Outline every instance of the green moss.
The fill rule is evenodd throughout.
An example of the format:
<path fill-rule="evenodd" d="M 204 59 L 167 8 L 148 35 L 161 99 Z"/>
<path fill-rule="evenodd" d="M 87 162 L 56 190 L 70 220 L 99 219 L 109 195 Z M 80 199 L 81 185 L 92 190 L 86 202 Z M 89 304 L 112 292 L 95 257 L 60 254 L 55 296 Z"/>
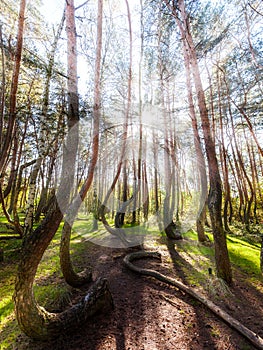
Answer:
<path fill-rule="evenodd" d="M 242 240 L 242 238 L 237 238 L 232 235 L 227 238 L 227 242 L 229 254 L 231 262 L 234 266 L 239 267 L 242 271 L 247 273 L 248 275 L 252 277 L 254 276 L 261 277 L 260 264 L 260 248 L 257 246 L 246 241 Z"/>
<path fill-rule="evenodd" d="M 185 261 L 190 264 L 181 263 L 180 265 L 185 274 L 187 282 L 191 284 L 204 285 L 204 284 L 208 277 L 208 267 L 215 271 L 213 236 L 210 232 L 206 233 L 212 243 L 206 246 L 198 242 L 197 234 L 194 230 L 190 230 L 184 234 L 184 240 L 180 241 L 176 244 L 176 249 Z M 260 248 L 257 242 L 248 241 L 247 237 L 236 236 L 233 234 L 227 236 L 227 243 L 230 260 L 233 267 L 247 274 L 247 280 L 253 281 L 258 280 L 262 280 L 262 275 L 260 269 Z"/>

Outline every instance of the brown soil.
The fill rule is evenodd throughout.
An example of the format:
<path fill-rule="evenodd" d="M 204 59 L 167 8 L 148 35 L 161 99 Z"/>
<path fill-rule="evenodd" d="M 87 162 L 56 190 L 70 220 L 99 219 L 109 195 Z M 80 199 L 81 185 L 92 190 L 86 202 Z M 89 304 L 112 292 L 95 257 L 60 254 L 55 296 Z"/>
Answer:
<path fill-rule="evenodd" d="M 34 342 L 23 335 L 19 336 L 13 349 L 48 350 L 137 350 L 201 350 L 205 349 L 212 350 L 242 350 L 255 349 L 246 339 L 215 316 L 205 307 L 180 291 L 154 279 L 138 275 L 126 268 L 123 264 L 123 257 L 128 253 L 137 249 L 115 249 L 98 246 L 88 243 L 85 255 L 87 260 L 93 267 L 93 280 L 102 275 L 108 279 L 115 306 L 113 310 L 99 314 L 93 320 L 86 324 L 76 333 L 72 335 L 62 335 L 54 341 L 46 343 Z M 226 311 L 260 336 L 263 337 L 263 301 L 262 294 L 253 285 L 246 282 L 245 276 L 234 270 L 234 283 L 231 289 L 232 294 L 225 297 L 209 296 Z M 158 250 L 163 256 L 162 262 L 149 260 L 137 261 L 136 264 L 154 269 L 185 282 L 183 273 L 178 264 L 179 254 L 163 245 Z M 75 302 L 87 291 L 87 287 L 73 293 Z"/>

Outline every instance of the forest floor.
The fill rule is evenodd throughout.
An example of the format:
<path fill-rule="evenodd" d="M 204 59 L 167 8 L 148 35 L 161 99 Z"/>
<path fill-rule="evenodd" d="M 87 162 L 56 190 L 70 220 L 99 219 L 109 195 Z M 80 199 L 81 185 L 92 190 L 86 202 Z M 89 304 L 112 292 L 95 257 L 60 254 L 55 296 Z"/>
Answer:
<path fill-rule="evenodd" d="M 204 306 L 178 289 L 171 287 L 152 278 L 140 276 L 126 268 L 123 263 L 124 256 L 131 251 L 136 251 L 136 248 L 119 249 L 100 246 L 86 241 L 85 246 L 77 260 L 82 266 L 84 261 L 93 268 L 93 281 L 100 276 L 107 277 L 114 302 L 114 309 L 99 314 L 81 328 L 77 333 L 69 335 L 63 335 L 51 342 L 34 342 L 21 333 L 9 349 L 28 350 L 156 350 L 201 350 L 205 349 L 230 350 L 242 350 L 255 349 L 246 339 L 215 316 Z M 251 276 L 234 267 L 233 271 L 234 282 L 229 292 L 222 294 L 216 279 L 214 275 L 209 276 L 208 271 L 205 277 L 198 272 L 198 265 L 207 267 L 202 262 L 202 256 L 188 254 L 184 247 L 186 243 L 198 247 L 198 243 L 188 238 L 181 241 L 169 242 L 162 236 L 157 242 L 151 241 L 145 242 L 144 249 L 149 250 L 158 250 L 162 256 L 162 261 L 146 260 L 139 260 L 135 262 L 139 266 L 154 269 L 168 276 L 178 279 L 203 293 L 226 311 L 263 338 L 263 283 L 256 278 L 251 282 Z M 72 289 L 71 298 L 71 304 L 75 303 L 86 293 L 89 285 L 79 290 Z M 62 276 L 55 275 L 48 280 L 43 281 L 44 286 L 48 281 L 54 284 L 62 284 Z M 38 282 L 41 286 L 41 278 Z"/>

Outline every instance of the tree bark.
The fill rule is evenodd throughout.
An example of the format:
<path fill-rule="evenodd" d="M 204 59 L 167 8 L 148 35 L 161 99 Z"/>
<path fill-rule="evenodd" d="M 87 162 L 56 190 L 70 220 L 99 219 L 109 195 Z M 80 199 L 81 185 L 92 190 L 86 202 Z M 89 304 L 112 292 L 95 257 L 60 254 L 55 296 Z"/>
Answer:
<path fill-rule="evenodd" d="M 196 225 L 198 238 L 199 242 L 204 242 L 208 240 L 205 234 L 204 228 L 206 213 L 207 189 L 207 179 L 205 159 L 202 149 L 201 140 L 198 129 L 197 119 L 194 104 L 192 88 L 191 79 L 191 74 L 190 59 L 188 56 L 188 52 L 187 48 L 186 41 L 183 42 L 184 60 L 186 75 L 187 93 L 189 108 L 189 112 L 191 120 L 194 137 L 194 141 L 195 149 L 197 160 L 197 165 L 199 173 L 201 185 L 201 192 L 199 208 L 196 221 Z"/>
<path fill-rule="evenodd" d="M 125 235 L 125 231 L 121 228 L 114 229 L 109 225 L 105 216 L 105 212 L 109 198 L 113 191 L 119 178 L 124 161 L 127 143 L 128 128 L 128 124 L 130 116 L 131 103 L 132 93 L 132 30 L 130 9 L 129 4 L 127 0 L 125 0 L 127 11 L 128 22 L 129 30 L 129 65 L 128 76 L 127 99 L 127 104 L 125 114 L 125 119 L 123 125 L 123 129 L 122 144 L 120 158 L 114 178 L 110 187 L 107 192 L 99 211 L 103 223 L 108 232 L 112 234 L 117 236 L 122 242 L 126 248 L 129 244 L 129 243 Z"/>
<path fill-rule="evenodd" d="M 0 145 L 0 173 L 1 175 L 6 165 L 6 161 L 11 147 L 14 134 L 16 117 L 16 106 L 17 96 L 18 82 L 20 70 L 21 61 L 23 45 L 24 30 L 25 16 L 26 4 L 26 0 L 20 0 L 20 4 L 18 25 L 18 29 L 16 46 L 14 67 L 13 72 L 11 85 L 10 96 L 9 116 L 8 123 L 5 136 Z"/>
<path fill-rule="evenodd" d="M 101 110 L 101 64 L 102 42 L 102 31 L 103 9 L 103 0 L 99 0 L 98 3 L 97 28 L 97 44 L 95 68 L 95 80 L 94 99 L 93 114 L 94 118 L 92 148 L 92 153 L 91 160 L 88 171 L 88 175 L 78 195 L 73 200 L 67 214 L 63 228 L 60 247 L 60 262 L 63 275 L 69 285 L 76 287 L 84 284 L 91 280 L 91 272 L 86 269 L 80 273 L 76 273 L 73 266 L 70 256 L 70 242 L 72 226 L 73 224 L 79 208 L 85 197 L 91 185 L 93 179 L 93 175 L 97 161 L 99 146 L 99 126 Z M 69 74 L 72 74 L 72 79 L 75 83 L 74 87 L 76 96 L 77 94 L 77 66 L 76 33 L 74 17 L 74 11 L 73 10 L 72 19 L 72 23 L 68 23 L 68 17 L 67 20 L 67 32 L 70 40 L 68 48 L 69 55 L 74 57 L 69 57 L 69 60 L 73 59 L 74 63 L 70 67 Z"/>
<path fill-rule="evenodd" d="M 33 290 L 33 284 L 38 266 L 46 249 L 54 236 L 63 218 L 63 214 L 67 210 L 74 181 L 74 171 L 77 152 L 78 129 L 77 125 L 79 117 L 78 112 L 78 97 L 76 94 L 76 81 L 69 76 L 68 83 L 69 94 L 68 99 L 69 108 L 68 113 L 68 123 L 69 131 L 63 155 L 62 174 L 61 182 L 55 198 L 47 216 L 34 232 L 24 238 L 22 250 L 22 257 L 19 263 L 14 296 L 16 317 L 20 327 L 29 337 L 39 340 L 46 340 L 55 338 L 63 332 L 71 332 L 77 329 L 86 322 L 87 318 L 92 316 L 99 310 L 105 306 L 112 305 L 112 299 L 107 284 L 105 280 L 99 280 L 80 303 L 61 313 L 50 313 L 38 305 L 34 297 Z M 68 0 L 66 8 L 69 19 L 72 19 L 74 15 L 74 0 Z M 74 65 L 74 60 L 69 62 L 69 71 Z M 71 31 L 69 34 L 75 36 Z"/>
<path fill-rule="evenodd" d="M 2 29 L 2 22 L 0 25 L 0 38 L 1 58 L 1 75 L 0 94 L 0 144 L 1 146 L 3 142 L 3 138 L 4 116 L 5 98 L 6 94 L 6 86 L 5 61 L 5 57 L 3 36 Z M 0 173 L 1 175 L 1 170 Z"/>
<path fill-rule="evenodd" d="M 208 163 L 210 188 L 208 198 L 208 205 L 211 221 L 213 233 L 215 249 L 215 255 L 217 274 L 218 277 L 224 279 L 229 285 L 232 281 L 232 272 L 227 248 L 225 232 L 224 232 L 221 213 L 222 199 L 222 190 L 220 174 L 216 155 L 215 144 L 212 137 L 210 123 L 206 103 L 205 96 L 201 80 L 195 47 L 190 30 L 189 16 L 186 11 L 184 0 L 178 0 L 177 4 L 178 8 L 171 5 L 168 0 L 164 0 L 168 8 L 171 10 L 180 31 L 182 38 L 185 43 L 188 54 L 196 92 L 198 105 L 204 137 L 205 146 Z"/>

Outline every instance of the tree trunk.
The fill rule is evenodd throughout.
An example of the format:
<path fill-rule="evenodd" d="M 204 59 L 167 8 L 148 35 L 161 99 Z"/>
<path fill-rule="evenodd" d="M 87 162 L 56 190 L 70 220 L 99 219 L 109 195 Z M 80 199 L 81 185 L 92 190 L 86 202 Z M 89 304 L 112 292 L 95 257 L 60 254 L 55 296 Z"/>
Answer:
<path fill-rule="evenodd" d="M 74 170 L 77 153 L 78 137 L 78 130 L 77 125 L 79 117 L 78 112 L 78 98 L 76 94 L 76 81 L 69 76 L 68 83 L 69 94 L 68 99 L 69 108 L 68 113 L 68 120 L 69 132 L 63 154 L 62 175 L 61 182 L 52 206 L 48 214 L 41 224 L 36 230 L 24 238 L 22 250 L 22 257 L 18 267 L 18 272 L 16 281 L 14 299 L 16 316 L 20 327 L 26 334 L 32 338 L 40 340 L 46 340 L 58 337 L 63 332 L 72 332 L 79 328 L 90 317 L 104 306 L 112 305 L 112 299 L 105 280 L 99 280 L 80 303 L 61 313 L 50 313 L 38 305 L 33 294 L 33 284 L 38 266 L 47 247 L 54 236 L 63 218 L 63 213 L 67 210 L 70 196 L 74 181 Z M 66 8 L 67 15 L 69 22 L 74 19 L 74 0 L 68 0 Z M 69 61 L 69 72 L 72 68 L 73 62 Z M 72 31 L 68 34 L 75 36 Z M 68 27 L 72 27 L 68 22 Z"/>
<path fill-rule="evenodd" d="M 11 85 L 10 96 L 9 116 L 8 123 L 6 130 L 5 136 L 0 145 L 0 173 L 1 175 L 6 165 L 6 161 L 11 147 L 14 134 L 16 117 L 16 106 L 17 96 L 18 82 L 20 70 L 21 61 L 23 44 L 24 26 L 25 18 L 26 0 L 20 0 L 20 4 L 18 25 L 18 29 L 16 46 L 14 67 L 13 72 Z"/>
<path fill-rule="evenodd" d="M 34 216 L 35 200 L 37 188 L 37 179 L 43 160 L 47 153 L 49 145 L 47 141 L 48 139 L 48 115 L 49 99 L 50 87 L 54 64 L 54 59 L 59 39 L 60 39 L 64 24 L 65 18 L 65 12 L 64 12 L 56 35 L 54 41 L 50 55 L 49 62 L 47 68 L 47 72 L 44 90 L 43 102 L 42 113 L 40 121 L 39 142 L 39 154 L 37 159 L 30 174 L 28 196 L 26 213 L 24 221 L 24 235 L 28 234 L 32 230 L 33 226 Z"/>
<path fill-rule="evenodd" d="M 143 165 L 142 169 L 143 187 L 143 208 L 144 220 L 146 221 L 148 220 L 149 208 L 149 193 L 148 184 L 147 171 L 146 162 L 144 162 Z"/>
<path fill-rule="evenodd" d="M 2 22 L 0 25 L 0 38 L 1 58 L 1 75 L 0 94 L 0 145 L 4 144 L 3 143 L 3 139 L 4 135 L 3 136 L 4 118 L 5 96 L 6 96 L 6 87 L 5 58 L 4 45 L 2 29 Z M 1 173 L 1 168 L 0 170 L 0 175 Z M 1 145 L 0 148 L 1 150 Z"/>
<path fill-rule="evenodd" d="M 56 209 L 46 218 L 44 223 L 38 227 L 33 234 L 24 241 L 24 247 L 20 264 L 19 265 L 14 298 L 16 310 L 16 315 L 18 323 L 22 331 L 31 338 L 38 340 L 49 340 L 57 337 L 62 334 L 76 331 L 87 319 L 91 317 L 104 306 L 108 306 L 112 304 L 111 296 L 107 284 L 106 280 L 98 280 L 85 297 L 80 302 L 80 303 L 61 313 L 50 313 L 38 305 L 32 292 L 34 279 L 38 265 L 46 248 L 59 225 L 62 218 L 62 214 L 57 204 Z"/>
<path fill-rule="evenodd" d="M 225 144 L 224 130 L 223 123 L 223 116 L 221 96 L 221 88 L 220 77 L 217 73 L 217 78 L 218 86 L 217 84 L 218 102 L 219 116 L 220 138 L 221 138 L 220 153 L 221 162 L 223 178 L 224 188 L 224 199 L 223 218 L 224 228 L 226 232 L 230 232 L 229 223 L 229 218 L 228 213 L 230 208 L 230 213 L 231 211 L 231 194 L 229 180 L 229 173 L 227 161 L 227 150 Z"/>
<path fill-rule="evenodd" d="M 175 176 L 175 167 L 174 160 L 171 155 L 173 151 L 171 145 L 171 138 L 168 131 L 169 125 L 169 112 L 166 108 L 165 101 L 165 82 L 164 77 L 165 65 L 165 61 L 162 52 L 161 46 L 163 39 L 163 33 L 161 23 L 161 2 L 160 4 L 159 10 L 158 37 L 158 72 L 160 84 L 160 102 L 162 110 L 162 114 L 164 131 L 164 145 L 163 149 L 164 171 L 164 175 L 165 195 L 163 203 L 163 223 L 164 231 L 166 235 L 169 239 L 177 239 L 177 229 L 173 220 L 173 212 L 171 196 L 172 196 L 172 177 Z"/>
<path fill-rule="evenodd" d="M 97 30 L 97 44 L 95 70 L 95 79 L 94 100 L 93 113 L 94 117 L 92 151 L 92 155 L 87 178 L 82 187 L 80 192 L 73 200 L 67 214 L 62 232 L 60 251 L 60 262 L 63 275 L 69 285 L 76 287 L 84 284 L 91 280 L 91 272 L 86 269 L 79 273 L 75 273 L 70 256 L 70 242 L 72 226 L 79 208 L 85 197 L 91 185 L 93 179 L 93 175 L 97 161 L 99 145 L 99 125 L 101 110 L 101 84 L 100 80 L 101 66 L 102 38 L 102 27 L 103 5 L 103 0 L 98 0 L 98 7 Z M 68 49 L 69 60 L 73 62 L 69 66 L 69 70 L 68 74 L 71 74 L 71 78 L 74 83 L 74 95 L 78 96 L 77 93 L 77 61 L 76 38 L 76 33 L 74 15 L 74 9 L 71 15 L 72 22 L 70 23 L 67 17 Z M 76 109 L 74 113 L 78 113 L 78 109 Z M 76 104 L 75 108 L 78 108 L 78 104 Z"/>
<path fill-rule="evenodd" d="M 108 199 L 109 201 L 110 196 L 114 190 L 120 175 L 125 156 L 126 148 L 127 144 L 128 126 L 130 115 L 131 104 L 132 92 L 132 35 L 131 16 L 130 11 L 129 4 L 127 0 L 125 0 L 126 4 L 128 21 L 129 31 L 129 67 L 128 76 L 127 99 L 127 104 L 125 114 L 125 118 L 123 126 L 123 130 L 122 143 L 120 158 L 114 178 L 110 187 L 107 192 L 102 204 L 100 208 L 100 215 L 103 223 L 106 229 L 112 234 L 118 236 L 124 245 L 125 246 L 130 245 L 125 236 L 125 231 L 120 228 L 115 229 L 110 227 L 105 216 L 105 212 L 107 205 Z"/>
<path fill-rule="evenodd" d="M 263 275 L 263 235 L 261 235 L 261 242 L 260 257 L 260 266 L 261 272 Z"/>
<path fill-rule="evenodd" d="M 212 136 L 204 92 L 202 85 L 195 48 L 190 30 L 189 16 L 186 12 L 184 0 L 177 1 L 178 9 L 171 6 L 168 0 L 164 1 L 172 11 L 187 49 L 196 92 L 204 137 L 207 158 L 208 160 L 210 187 L 208 199 L 208 205 L 211 221 L 214 239 L 215 249 L 215 255 L 217 274 L 218 277 L 224 279 L 229 285 L 232 281 L 232 275 L 230 262 L 226 242 L 226 237 L 224 232 L 221 214 L 222 198 L 222 192 L 221 181 L 214 142 Z"/>
<path fill-rule="evenodd" d="M 191 79 L 190 59 L 188 56 L 188 52 L 186 42 L 185 40 L 183 43 L 184 56 L 184 60 L 186 75 L 187 93 L 189 108 L 189 112 L 191 119 L 192 127 L 194 136 L 194 140 L 195 150 L 197 158 L 197 164 L 201 185 L 201 193 L 198 212 L 196 222 L 197 233 L 199 242 L 204 242 L 208 240 L 205 234 L 204 228 L 206 213 L 207 189 L 207 179 L 205 159 L 202 149 L 201 143 L 201 139 L 199 134 L 196 114 L 194 104 L 192 88 Z"/>

